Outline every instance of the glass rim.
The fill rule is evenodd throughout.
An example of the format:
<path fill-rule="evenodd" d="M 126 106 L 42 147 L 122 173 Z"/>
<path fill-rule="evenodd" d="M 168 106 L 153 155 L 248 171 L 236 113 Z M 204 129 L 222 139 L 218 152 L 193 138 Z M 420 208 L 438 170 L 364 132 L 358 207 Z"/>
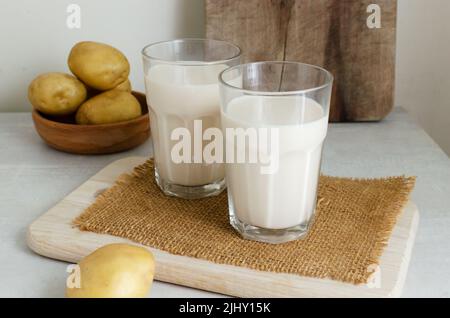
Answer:
<path fill-rule="evenodd" d="M 252 62 L 236 65 L 228 68 L 222 71 L 219 75 L 219 83 L 227 87 L 244 93 L 249 95 L 272 96 L 287 96 L 307 93 L 320 90 L 332 85 L 334 78 L 331 72 L 322 67 L 316 65 L 299 62 L 291 61 L 275 61 L 268 61 Z M 251 65 L 262 65 L 264 64 L 276 64 L 305 66 L 314 69 L 318 70 L 326 75 L 326 79 L 324 84 L 317 86 L 309 88 L 297 90 L 281 91 L 261 91 L 257 90 L 245 89 L 232 85 L 226 82 L 223 78 L 223 75 L 236 69 Z"/>
<path fill-rule="evenodd" d="M 148 44 L 141 50 L 141 53 L 144 58 L 162 63 L 189 66 L 213 65 L 226 63 L 240 57 L 242 52 L 240 47 L 233 43 L 223 40 L 212 39 L 204 38 L 176 38 L 176 39 L 160 41 Z M 152 47 L 163 44 L 175 43 L 180 42 L 190 42 L 188 41 L 195 42 L 193 41 L 206 42 L 219 43 L 228 45 L 233 48 L 237 49 L 237 53 L 232 56 L 232 57 L 224 59 L 211 61 L 177 61 L 153 56 L 147 53 L 146 50 Z"/>

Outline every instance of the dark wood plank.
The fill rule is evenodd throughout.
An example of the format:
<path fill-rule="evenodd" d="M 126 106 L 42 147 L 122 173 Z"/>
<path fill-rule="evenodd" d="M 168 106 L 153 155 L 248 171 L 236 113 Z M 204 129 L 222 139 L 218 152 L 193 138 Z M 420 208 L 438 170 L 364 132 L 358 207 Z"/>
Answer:
<path fill-rule="evenodd" d="M 335 78 L 330 116 L 330 121 L 375 121 L 383 118 L 392 110 L 394 99 L 396 20 L 397 0 L 248 0 L 244 1 L 234 0 L 206 0 L 207 37 L 227 40 L 235 43 L 243 49 L 244 62 L 268 60 L 293 60 L 323 66 L 332 72 Z M 378 4 L 381 8 L 381 29 L 369 29 L 366 23 L 368 15 L 367 8 L 371 4 Z"/>

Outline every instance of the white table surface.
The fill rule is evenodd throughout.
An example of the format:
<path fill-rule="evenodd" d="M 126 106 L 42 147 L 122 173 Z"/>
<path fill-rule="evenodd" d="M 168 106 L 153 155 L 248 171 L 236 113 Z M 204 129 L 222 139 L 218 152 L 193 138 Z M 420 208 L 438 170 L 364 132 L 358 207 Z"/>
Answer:
<path fill-rule="evenodd" d="M 450 297 L 450 159 L 424 131 L 414 123 L 406 112 L 397 108 L 388 118 L 379 123 L 331 124 L 326 142 L 323 163 L 323 172 L 328 175 L 362 177 L 378 177 L 401 174 L 418 176 L 416 187 L 411 199 L 418 205 L 420 212 L 420 225 L 403 294 L 407 297 Z M 56 151 L 46 146 L 35 132 L 30 113 L 2 113 L 0 117 L 0 297 L 63 297 L 66 276 L 66 263 L 45 258 L 33 253 L 26 245 L 26 230 L 28 225 L 104 166 L 120 158 L 136 155 L 150 156 L 150 141 L 134 150 L 114 155 L 94 156 L 74 155 Z M 153 297 L 213 297 L 219 295 L 155 281 L 152 292 Z"/>

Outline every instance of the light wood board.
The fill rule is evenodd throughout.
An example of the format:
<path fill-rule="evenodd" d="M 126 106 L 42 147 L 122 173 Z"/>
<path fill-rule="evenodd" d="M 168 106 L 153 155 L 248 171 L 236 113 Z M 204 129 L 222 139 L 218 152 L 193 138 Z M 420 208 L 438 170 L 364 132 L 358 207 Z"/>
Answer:
<path fill-rule="evenodd" d="M 234 266 L 216 264 L 208 261 L 182 256 L 173 255 L 165 252 L 146 247 L 154 253 L 156 260 L 156 270 L 155 279 L 172 283 L 234 296 L 248 297 L 400 297 L 406 276 L 419 219 L 417 208 L 410 201 L 405 208 L 394 230 L 391 238 L 381 258 L 379 288 L 371 288 L 362 285 L 358 286 L 330 280 L 303 277 L 296 275 L 265 272 Z M 37 253 L 52 258 L 69 262 L 77 262 L 83 257 L 105 244 L 121 242 L 136 244 L 124 238 L 79 231 L 70 222 L 95 200 L 96 195 L 110 186 L 120 174 L 131 171 L 135 166 L 144 162 L 146 158 L 138 157 L 130 157 L 113 162 L 88 180 L 29 226 L 27 238 L 29 247 Z"/>

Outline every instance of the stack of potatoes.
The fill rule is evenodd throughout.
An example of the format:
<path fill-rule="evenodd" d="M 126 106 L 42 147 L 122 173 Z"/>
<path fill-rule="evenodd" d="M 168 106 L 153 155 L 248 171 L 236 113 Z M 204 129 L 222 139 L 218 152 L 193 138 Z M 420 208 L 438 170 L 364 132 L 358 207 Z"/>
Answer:
<path fill-rule="evenodd" d="M 95 42 L 86 41 L 77 43 L 71 50 L 68 59 L 68 65 L 71 71 L 75 76 L 64 73 L 49 73 L 41 74 L 31 82 L 28 91 L 28 97 L 34 108 L 43 113 L 52 116 L 65 116 L 75 114 L 75 120 L 77 124 L 85 125 L 106 124 L 126 121 L 141 116 L 141 108 L 139 102 L 131 93 L 131 86 L 128 79 L 130 68 L 127 58 L 117 49 L 106 44 Z"/>

